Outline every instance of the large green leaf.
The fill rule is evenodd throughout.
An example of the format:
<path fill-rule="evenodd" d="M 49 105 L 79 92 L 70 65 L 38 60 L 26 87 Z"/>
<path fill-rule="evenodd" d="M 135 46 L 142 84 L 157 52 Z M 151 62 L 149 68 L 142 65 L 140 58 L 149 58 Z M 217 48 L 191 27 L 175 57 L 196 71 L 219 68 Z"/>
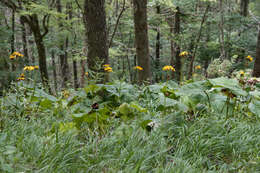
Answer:
<path fill-rule="evenodd" d="M 213 86 L 215 88 L 225 88 L 230 90 L 233 94 L 241 96 L 247 96 L 247 92 L 243 90 L 240 86 L 238 81 L 235 79 L 231 79 L 223 77 L 219 78 L 213 79 L 209 79 L 209 81 Z"/>
<path fill-rule="evenodd" d="M 251 112 L 256 115 L 260 117 L 260 101 L 259 101 L 255 99 L 253 99 L 252 102 L 250 102 L 248 107 Z"/>

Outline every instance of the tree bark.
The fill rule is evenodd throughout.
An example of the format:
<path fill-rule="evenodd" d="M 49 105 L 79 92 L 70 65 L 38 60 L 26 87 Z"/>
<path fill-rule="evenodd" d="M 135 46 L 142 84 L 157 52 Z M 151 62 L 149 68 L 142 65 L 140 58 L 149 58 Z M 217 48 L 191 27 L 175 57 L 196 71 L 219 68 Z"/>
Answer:
<path fill-rule="evenodd" d="M 88 68 L 92 71 L 97 72 L 101 72 L 104 70 L 99 69 L 96 67 L 97 63 L 100 64 L 107 64 L 109 63 L 108 58 L 108 51 L 107 36 L 106 21 L 105 4 L 105 0 L 85 0 L 84 9 L 84 15 L 86 32 L 87 44 L 88 51 L 87 54 L 87 60 Z"/>
<path fill-rule="evenodd" d="M 25 63 L 27 63 L 28 65 L 29 61 L 28 50 L 27 39 L 27 35 L 25 23 L 22 18 L 23 17 L 20 17 L 20 21 L 22 30 L 22 36 L 23 48 L 23 52 L 25 59 Z"/>
<path fill-rule="evenodd" d="M 180 53 L 180 48 L 176 41 L 174 41 L 174 52 L 173 52 L 175 59 L 175 66 L 174 66 L 176 71 L 175 72 L 176 75 L 175 76 L 176 80 L 180 82 L 181 80 L 181 71 L 182 67 Z M 179 7 L 176 7 L 176 10 L 174 22 L 174 36 L 175 36 L 179 37 L 178 36 L 180 32 L 180 11 Z"/>
<path fill-rule="evenodd" d="M 260 24 L 259 22 L 258 29 L 258 39 L 256 49 L 256 55 L 254 67 L 253 74 L 254 77 L 260 77 Z"/>
<path fill-rule="evenodd" d="M 55 54 L 53 50 L 52 49 L 51 54 L 52 65 L 53 71 L 54 85 L 54 89 L 56 93 L 57 91 L 57 76 L 56 67 L 55 58 Z"/>
<path fill-rule="evenodd" d="M 249 0 L 240 0 L 240 15 L 246 17 L 248 16 Z"/>
<path fill-rule="evenodd" d="M 149 48 L 148 32 L 147 19 L 147 0 L 141 0 L 143 1 L 137 0 L 133 0 L 134 8 L 134 15 L 135 35 L 135 42 L 138 65 L 142 67 L 144 69 L 140 71 L 138 71 L 139 83 L 143 83 L 145 81 L 151 82 L 151 69 L 150 65 Z"/>
<path fill-rule="evenodd" d="M 60 52 L 61 52 L 59 56 L 60 60 L 61 75 L 62 79 L 62 88 L 66 87 L 66 83 L 68 82 L 68 63 L 65 51 L 67 50 L 65 50 L 66 44 L 64 48 L 64 40 L 65 39 L 61 38 L 61 41 L 59 45 Z M 62 13 L 62 5 L 60 0 L 57 0 L 56 3 L 57 12 Z M 59 21 L 59 30 L 61 31 L 63 30 L 63 26 L 62 21 Z M 67 41 L 67 37 L 65 40 L 66 40 L 65 42 Z M 59 20 L 61 20 L 60 18 Z"/>
<path fill-rule="evenodd" d="M 39 26 L 38 16 L 35 14 L 32 15 L 28 17 L 30 17 L 29 25 L 33 33 L 37 49 L 38 52 L 39 62 L 41 77 L 43 83 L 45 87 L 47 87 L 51 93 L 51 90 L 48 83 L 49 78 L 48 75 L 47 66 L 46 57 L 46 53 L 45 46 L 43 42 L 43 38 L 45 35 L 46 34 L 41 34 L 40 25 Z"/>
<path fill-rule="evenodd" d="M 157 29 L 156 44 L 156 56 L 155 65 L 157 70 L 160 71 L 160 46 L 161 48 L 160 39 L 161 34 L 160 31 L 160 26 L 158 26 Z M 156 11 L 159 16 L 161 12 L 160 13 L 161 9 L 160 11 L 160 5 L 156 6 Z M 160 75 L 158 74 L 156 74 L 156 82 L 159 82 L 160 78 Z"/>
<path fill-rule="evenodd" d="M 220 43 L 220 49 L 221 57 L 220 57 L 222 60 L 226 58 L 225 43 L 224 36 L 225 38 L 224 33 L 224 13 L 223 4 L 223 0 L 219 0 L 220 17 L 219 29 L 220 31 L 219 39 Z"/>
<path fill-rule="evenodd" d="M 12 13 L 11 22 L 12 31 L 11 40 L 11 52 L 12 54 L 15 50 L 15 10 L 13 9 L 11 9 Z M 12 66 L 10 67 L 12 67 L 12 71 L 15 71 L 16 68 L 14 64 L 12 62 Z"/>

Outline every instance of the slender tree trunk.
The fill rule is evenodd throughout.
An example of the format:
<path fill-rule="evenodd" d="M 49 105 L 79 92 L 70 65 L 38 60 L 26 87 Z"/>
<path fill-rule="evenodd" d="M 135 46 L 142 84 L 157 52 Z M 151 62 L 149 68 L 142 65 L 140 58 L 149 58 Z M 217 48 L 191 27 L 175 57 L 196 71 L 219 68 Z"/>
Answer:
<path fill-rule="evenodd" d="M 260 22 L 258 25 L 258 37 L 256 49 L 256 58 L 254 66 L 253 75 L 255 77 L 260 77 Z"/>
<path fill-rule="evenodd" d="M 247 17 L 248 15 L 249 1 L 250 0 L 240 0 L 240 12 L 241 16 Z"/>
<path fill-rule="evenodd" d="M 139 75 L 139 83 L 141 83 L 145 81 L 151 82 L 151 69 L 150 65 L 149 48 L 148 34 L 147 17 L 147 0 L 141 0 L 143 1 L 137 0 L 133 0 L 134 8 L 134 15 L 135 35 L 135 40 L 136 50 L 138 65 L 142 67 L 143 69 L 142 71 L 138 71 Z"/>
<path fill-rule="evenodd" d="M 60 52 L 61 52 L 59 56 L 60 58 L 61 78 L 62 76 L 62 88 L 66 87 L 66 83 L 68 82 L 68 63 L 66 55 L 66 48 L 65 50 L 66 44 L 64 48 L 64 41 L 61 37 L 61 41 L 59 46 Z M 56 3 L 57 12 L 62 13 L 62 7 L 61 0 L 57 0 Z M 61 21 L 59 23 L 59 30 L 62 31 L 63 29 L 63 25 Z M 66 41 L 67 37 L 65 40 L 66 43 L 67 39 Z"/>
<path fill-rule="evenodd" d="M 22 30 L 22 36 L 23 48 L 23 52 L 25 59 L 25 63 L 29 64 L 27 63 L 29 63 L 28 48 L 27 41 L 27 37 L 26 33 L 27 35 L 25 23 L 22 18 L 23 17 L 20 17 L 20 21 Z"/>
<path fill-rule="evenodd" d="M 221 48 L 220 53 L 221 53 L 221 57 L 220 57 L 222 60 L 226 58 L 225 44 L 224 35 L 224 13 L 223 4 L 223 0 L 219 0 L 220 17 L 219 29 L 220 31 L 219 39 Z"/>
<path fill-rule="evenodd" d="M 160 70 L 160 46 L 161 48 L 160 39 L 160 26 L 158 26 L 157 29 L 156 44 L 156 61 L 155 59 L 156 64 L 155 62 L 156 68 L 159 72 Z M 160 14 L 160 6 L 156 6 L 156 11 L 159 16 Z M 160 78 L 160 75 L 158 74 L 156 74 L 156 82 L 159 82 Z"/>
<path fill-rule="evenodd" d="M 109 63 L 108 58 L 108 51 L 107 36 L 106 21 L 105 4 L 105 0 L 85 0 L 84 9 L 84 14 L 86 31 L 87 45 L 88 48 L 87 57 L 88 68 L 93 71 L 97 72 L 104 71 L 97 68 L 96 67 L 97 63 L 100 64 L 100 63 L 105 64 Z"/>
<path fill-rule="evenodd" d="M 172 38 L 174 34 L 174 18 L 172 16 L 174 15 L 172 14 L 171 13 L 169 17 L 166 17 L 166 20 L 170 28 L 170 46 L 171 52 L 170 61 L 170 65 L 174 66 L 175 51 L 174 46 L 175 46 L 173 38 Z M 173 71 L 172 74 L 171 78 L 174 79 L 175 75 Z"/>
<path fill-rule="evenodd" d="M 33 38 L 32 32 L 30 26 L 26 25 L 25 24 L 26 30 L 27 35 L 26 33 L 27 37 L 28 35 L 28 52 L 29 60 L 33 63 L 31 64 L 35 64 L 34 48 L 34 43 L 35 45 Z"/>
<path fill-rule="evenodd" d="M 177 81 L 181 81 L 181 71 L 182 67 L 180 53 L 180 48 L 176 41 L 174 41 L 174 54 L 173 52 L 175 59 L 175 66 L 174 66 L 176 71 L 175 72 L 176 75 L 175 76 Z M 179 37 L 178 36 L 180 32 L 180 11 L 179 7 L 176 7 L 176 10 L 174 22 L 174 36 L 175 36 Z"/>
<path fill-rule="evenodd" d="M 11 52 L 12 54 L 15 50 L 15 10 L 11 10 L 12 12 L 11 25 L 12 29 L 11 42 Z M 12 67 L 12 71 L 16 71 L 14 70 L 16 69 L 14 64 L 12 62 L 12 66 L 10 67 Z"/>
<path fill-rule="evenodd" d="M 51 93 L 51 89 L 48 83 L 49 78 L 48 75 L 47 66 L 46 57 L 46 53 L 45 46 L 43 42 L 43 36 L 41 33 L 40 27 L 38 19 L 38 17 L 36 14 L 32 14 L 34 15 L 30 16 L 30 20 L 29 24 L 33 33 L 37 49 L 38 53 L 39 61 L 40 70 L 42 82 L 43 82 L 44 86 L 48 88 Z"/>
<path fill-rule="evenodd" d="M 209 5 L 207 6 L 202 19 L 201 23 L 200 28 L 196 42 L 196 44 L 193 52 L 191 61 L 189 69 L 189 74 L 188 78 L 190 79 L 192 76 L 193 71 L 193 67 L 197 51 L 198 45 L 200 41 L 203 27 L 203 25 L 206 20 L 208 11 L 210 6 Z"/>
<path fill-rule="evenodd" d="M 57 91 L 57 76 L 56 67 L 55 58 L 55 54 L 53 50 L 52 49 L 51 54 L 52 65 L 53 71 L 54 85 L 55 94 Z"/>

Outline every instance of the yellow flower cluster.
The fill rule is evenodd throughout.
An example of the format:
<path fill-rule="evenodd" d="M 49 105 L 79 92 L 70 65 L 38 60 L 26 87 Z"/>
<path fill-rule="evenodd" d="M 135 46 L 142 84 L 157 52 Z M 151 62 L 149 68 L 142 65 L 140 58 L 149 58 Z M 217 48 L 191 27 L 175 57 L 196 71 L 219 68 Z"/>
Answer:
<path fill-rule="evenodd" d="M 168 65 L 166 66 L 165 66 L 161 69 L 164 71 L 175 71 L 175 68 L 172 66 Z"/>
<path fill-rule="evenodd" d="M 32 71 L 36 69 L 39 69 L 39 66 L 25 66 L 23 70 L 26 71 Z"/>
<path fill-rule="evenodd" d="M 141 71 L 144 69 L 140 66 L 135 66 L 134 69 Z"/>
<path fill-rule="evenodd" d="M 200 67 L 202 66 L 198 65 L 194 67 L 196 68 L 194 69 L 200 70 L 202 68 Z"/>
<path fill-rule="evenodd" d="M 184 51 L 180 53 L 179 56 L 183 56 L 181 57 L 186 56 L 188 55 L 188 52 L 186 51 Z"/>
<path fill-rule="evenodd" d="M 23 55 L 18 52 L 13 52 L 9 57 L 10 59 L 14 59 L 18 57 L 24 57 L 24 55 Z"/>
<path fill-rule="evenodd" d="M 111 68 L 109 64 L 104 64 L 106 65 L 102 65 L 104 66 L 104 70 L 107 72 L 113 72 L 112 67 Z"/>
<path fill-rule="evenodd" d="M 22 74 L 21 72 L 20 77 L 17 78 L 18 81 L 25 80 L 25 76 L 23 72 Z"/>
<path fill-rule="evenodd" d="M 249 61 L 252 62 L 253 61 L 253 57 L 249 55 L 245 58 Z"/>

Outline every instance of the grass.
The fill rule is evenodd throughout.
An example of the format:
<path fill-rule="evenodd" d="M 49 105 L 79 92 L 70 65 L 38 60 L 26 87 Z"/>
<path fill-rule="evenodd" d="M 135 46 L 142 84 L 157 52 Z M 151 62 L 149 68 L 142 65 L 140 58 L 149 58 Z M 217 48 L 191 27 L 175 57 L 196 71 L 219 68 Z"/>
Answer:
<path fill-rule="evenodd" d="M 170 172 L 179 173 L 211 173 L 215 172 L 226 173 L 249 173 L 260 172 L 260 125 L 258 116 L 246 116 L 237 111 L 237 115 L 231 117 L 227 119 L 225 113 L 221 114 L 210 110 L 205 111 L 194 117 L 190 117 L 189 114 L 179 111 L 159 111 L 154 107 L 156 101 L 150 100 L 152 98 L 147 96 L 146 100 L 142 100 L 142 107 L 148 107 L 150 112 L 139 114 L 130 119 L 124 120 L 120 118 L 113 118 L 109 119 L 109 124 L 104 133 L 100 133 L 99 128 L 93 124 L 83 123 L 80 129 L 75 131 L 73 128 L 65 131 L 60 130 L 58 125 L 61 123 L 71 122 L 72 118 L 65 112 L 70 110 L 64 110 L 62 116 L 55 116 L 52 111 L 56 109 L 32 109 L 32 113 L 26 112 L 22 117 L 18 116 L 2 105 L 1 118 L 0 145 L 0 172 L 19 172 L 56 173 L 111 172 L 151 172 L 166 173 Z M 146 119 L 151 119 L 160 125 L 149 132 L 144 129 L 140 124 Z"/>

